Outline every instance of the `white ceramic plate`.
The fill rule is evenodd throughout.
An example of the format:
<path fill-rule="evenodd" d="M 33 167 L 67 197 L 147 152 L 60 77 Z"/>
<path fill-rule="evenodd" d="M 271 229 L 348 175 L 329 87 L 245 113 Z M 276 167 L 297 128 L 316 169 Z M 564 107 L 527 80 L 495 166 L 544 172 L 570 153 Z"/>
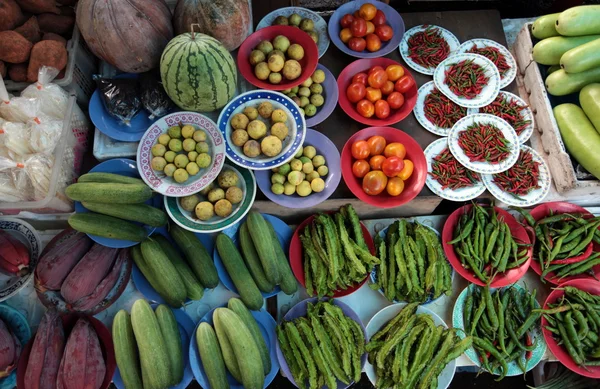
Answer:
<path fill-rule="evenodd" d="M 418 72 L 423 74 L 430 75 L 434 75 L 435 68 L 427 68 L 413 61 L 409 56 L 408 39 L 416 33 L 424 30 L 428 27 L 434 27 L 438 29 L 448 44 L 450 49 L 449 57 L 458 50 L 460 43 L 456 36 L 449 31 L 441 27 L 432 25 L 418 25 L 406 31 L 400 43 L 399 48 L 400 53 L 405 62 L 413 69 Z"/>
<path fill-rule="evenodd" d="M 425 101 L 428 95 L 435 89 L 435 85 L 433 81 L 430 81 L 419 88 L 418 92 L 417 101 L 415 106 L 413 112 L 417 120 L 425 129 L 434 134 L 445 137 L 449 134 L 451 128 L 444 128 L 437 126 L 428 120 L 425 114 Z"/>
<path fill-rule="evenodd" d="M 166 115 L 155 122 L 145 133 L 140 141 L 137 151 L 138 170 L 141 177 L 148 186 L 155 191 L 166 196 L 175 197 L 183 197 L 199 192 L 217 177 L 225 160 L 225 141 L 216 124 L 207 117 L 198 113 L 185 111 Z M 211 164 L 208 168 L 200 169 L 199 173 L 194 176 L 190 176 L 186 182 L 178 183 L 171 177 L 166 176 L 163 172 L 159 172 L 152 169 L 151 164 L 152 157 L 151 149 L 157 142 L 160 135 L 167 132 L 170 126 L 191 124 L 197 129 L 203 129 L 207 135 L 207 142 L 210 148 Z"/>
<path fill-rule="evenodd" d="M 330 44 L 330 40 L 327 29 L 327 23 L 318 13 L 302 7 L 286 7 L 284 8 L 280 8 L 271 12 L 261 19 L 256 28 L 257 31 L 263 28 L 271 26 L 276 18 L 279 16 L 289 17 L 291 14 L 295 13 L 299 15 L 304 19 L 311 19 L 314 23 L 314 27 L 313 31 L 317 32 L 319 37 L 317 45 L 319 54 L 319 58 L 323 56 L 327 50 Z"/>
<path fill-rule="evenodd" d="M 460 163 L 466 167 L 478 173 L 487 174 L 493 174 L 502 172 L 507 170 L 514 165 L 518 157 L 519 151 L 519 145 L 516 133 L 512 127 L 504 120 L 492 115 L 486 114 L 470 115 L 458 121 L 452 129 L 448 138 L 448 144 L 451 152 Z M 502 133 L 504 138 L 508 140 L 509 156 L 504 160 L 498 163 L 493 164 L 488 162 L 471 162 L 458 143 L 459 133 L 467 129 L 466 128 L 474 123 L 489 124 L 495 125 Z"/>
<path fill-rule="evenodd" d="M 401 303 L 397 303 L 386 307 L 375 314 L 366 326 L 367 339 L 369 339 L 386 324 L 396 316 L 407 304 Z M 454 376 L 456 368 L 456 360 L 451 360 L 444 368 L 438 377 L 438 384 L 437 389 L 446 389 L 450 384 Z M 419 306 L 416 311 L 417 314 L 426 314 L 431 316 L 436 326 L 442 325 L 446 329 L 448 328 L 447 324 L 436 314 L 430 310 L 422 306 Z M 366 361 L 364 369 L 371 383 L 375 386 L 377 379 L 375 370 L 368 360 Z"/>
<path fill-rule="evenodd" d="M 450 99 L 460 105 L 469 108 L 477 108 L 488 105 L 495 99 L 499 92 L 500 88 L 500 75 L 495 65 L 490 60 L 483 56 L 476 54 L 455 54 L 440 63 L 433 75 L 434 82 L 438 89 Z M 483 87 L 480 94 L 473 99 L 469 99 L 459 96 L 452 92 L 445 82 L 445 72 L 449 66 L 465 60 L 473 60 L 473 63 L 481 66 L 484 70 L 485 75 L 488 79 L 488 83 Z"/>
<path fill-rule="evenodd" d="M 427 173 L 426 184 L 429 189 L 437 195 L 448 200 L 461 202 L 473 199 L 481 195 L 486 189 L 479 174 L 474 172 L 480 179 L 479 183 L 472 186 L 455 190 L 447 188 L 443 189 L 441 184 L 431 176 L 433 160 L 436 156 L 440 154 L 444 149 L 448 147 L 448 142 L 447 138 L 442 138 L 431 143 L 424 151 L 427 163 Z"/>
<path fill-rule="evenodd" d="M 500 87 L 501 89 L 506 87 L 515 79 L 517 71 L 517 64 L 514 58 L 508 49 L 503 45 L 495 41 L 488 39 L 479 38 L 475 39 L 472 39 L 461 44 L 457 51 L 459 53 L 467 53 L 474 45 L 478 48 L 491 47 L 497 48 L 505 58 L 507 63 L 510 67 L 503 76 L 501 74 Z"/>
<path fill-rule="evenodd" d="M 485 186 L 494 197 L 507 204 L 520 207 L 527 207 L 542 202 L 549 192 L 551 184 L 551 178 L 548 167 L 541 156 L 533 149 L 525 145 L 520 145 L 520 151 L 532 153 L 533 161 L 539 163 L 539 178 L 538 183 L 540 188 L 532 190 L 526 195 L 518 197 L 500 188 L 494 181 L 494 175 L 488 174 L 482 175 L 482 179 Z"/>
<path fill-rule="evenodd" d="M 534 116 L 532 111 L 528 104 L 522 99 L 518 96 L 512 93 L 504 91 L 499 91 L 498 97 L 504 98 L 517 102 L 519 106 L 526 107 L 521 113 L 524 120 L 529 120 L 530 124 L 518 135 L 519 142 L 523 144 L 527 142 L 533 133 L 534 127 Z M 483 113 L 483 109 L 486 107 L 477 108 L 471 108 L 468 110 L 468 114 Z"/>

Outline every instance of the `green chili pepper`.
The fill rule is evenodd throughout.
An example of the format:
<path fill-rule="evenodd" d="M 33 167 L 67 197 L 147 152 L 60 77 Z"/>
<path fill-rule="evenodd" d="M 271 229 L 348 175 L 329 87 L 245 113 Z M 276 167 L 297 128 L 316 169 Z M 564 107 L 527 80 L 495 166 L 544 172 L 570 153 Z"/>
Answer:
<path fill-rule="evenodd" d="M 497 313 L 491 295 L 490 288 L 487 286 L 483 288 L 483 297 L 486 303 L 487 315 L 490 321 L 491 326 L 493 330 L 497 330 L 499 325 Z"/>
<path fill-rule="evenodd" d="M 500 363 L 502 371 L 499 378 L 495 381 L 501 381 L 505 377 L 508 372 L 508 365 L 506 361 L 500 352 L 496 349 L 492 343 L 485 339 L 474 337 L 473 340 L 474 345 L 478 347 L 484 355 L 487 352 L 496 359 Z"/>
<path fill-rule="evenodd" d="M 577 365 L 583 365 L 583 359 L 574 346 L 570 338 L 569 337 L 565 328 L 560 321 L 557 325 L 560 335 L 562 341 L 569 354 L 573 359 Z"/>
<path fill-rule="evenodd" d="M 475 223 L 473 219 L 470 219 L 466 224 L 464 228 L 461 230 L 459 235 L 455 238 L 447 243 L 452 245 L 466 238 L 471 232 L 473 228 L 474 223 Z"/>

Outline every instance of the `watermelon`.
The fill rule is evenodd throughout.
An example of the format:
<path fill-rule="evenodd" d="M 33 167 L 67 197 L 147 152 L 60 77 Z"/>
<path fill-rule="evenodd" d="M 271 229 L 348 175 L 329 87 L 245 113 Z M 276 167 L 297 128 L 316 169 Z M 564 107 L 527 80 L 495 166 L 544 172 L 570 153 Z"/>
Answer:
<path fill-rule="evenodd" d="M 160 69 L 163 86 L 169 97 L 181 108 L 185 110 L 200 112 L 210 112 L 223 107 L 234 97 L 237 83 L 237 69 L 233 58 L 227 49 L 216 39 L 208 35 L 193 32 L 178 35 L 169 42 L 162 54 L 160 65 Z"/>

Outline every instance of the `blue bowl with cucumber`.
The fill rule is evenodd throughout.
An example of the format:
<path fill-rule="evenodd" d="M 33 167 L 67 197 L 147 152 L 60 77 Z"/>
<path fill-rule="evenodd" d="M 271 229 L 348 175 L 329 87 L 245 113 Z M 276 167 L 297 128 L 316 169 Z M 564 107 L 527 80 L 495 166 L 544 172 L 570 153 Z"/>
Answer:
<path fill-rule="evenodd" d="M 155 228 L 166 225 L 168 220 L 166 213 L 162 209 L 162 196 L 153 192 L 139 177 L 136 161 L 128 159 L 112 159 L 95 166 L 89 173 L 80 176 L 77 183 L 69 186 L 66 190 L 67 196 L 75 201 L 75 214 L 69 218 L 69 224 L 76 230 L 86 233 L 94 242 L 110 248 L 125 248 L 134 246 L 154 232 Z"/>

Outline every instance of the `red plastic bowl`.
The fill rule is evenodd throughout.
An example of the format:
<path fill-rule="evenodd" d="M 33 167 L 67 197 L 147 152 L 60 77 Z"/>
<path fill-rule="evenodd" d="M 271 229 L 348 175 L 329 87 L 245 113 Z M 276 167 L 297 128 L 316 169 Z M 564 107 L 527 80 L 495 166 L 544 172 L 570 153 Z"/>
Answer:
<path fill-rule="evenodd" d="M 568 353 L 562 346 L 558 345 L 551 332 L 546 329 L 549 324 L 545 317 L 542 315 L 542 332 L 549 349 L 558 360 L 566 367 L 572 371 L 580 375 L 596 379 L 600 378 L 600 366 L 589 366 L 585 369 L 577 365 Z M 600 282 L 595 280 L 578 279 L 565 282 L 560 284 L 560 287 L 553 290 L 547 298 L 544 304 L 544 309 L 547 309 L 549 304 L 554 303 L 564 296 L 565 292 L 559 288 L 571 286 L 594 295 L 600 295 Z"/>
<path fill-rule="evenodd" d="M 351 82 L 353 76 L 361 72 L 367 72 L 372 66 L 381 66 L 385 69 L 388 66 L 393 64 L 400 65 L 399 63 L 388 58 L 363 58 L 355 61 L 346 66 L 340 74 L 337 79 L 339 94 L 339 104 L 346 114 L 356 121 L 372 126 L 385 126 L 398 123 L 410 114 L 416 104 L 417 96 L 417 90 L 416 81 L 413 87 L 404 95 L 405 101 L 403 105 L 397 110 L 392 110 L 390 115 L 385 119 L 379 119 L 374 116 L 370 118 L 366 118 L 359 114 L 356 108 L 356 104 L 350 102 L 347 97 L 346 91 Z M 414 79 L 412 75 L 404 65 L 405 74 Z"/>
<path fill-rule="evenodd" d="M 427 175 L 427 168 L 426 159 L 423 151 L 419 144 L 410 136 L 404 132 L 395 128 L 389 127 L 369 127 L 358 132 L 348 139 L 342 150 L 341 159 L 342 175 L 346 184 L 355 196 L 364 202 L 373 206 L 383 208 L 388 208 L 397 207 L 407 203 L 416 197 L 420 192 L 424 186 Z M 405 159 L 411 160 L 414 165 L 414 169 L 413 173 L 409 179 L 405 181 L 405 187 L 402 193 L 397 196 L 391 196 L 385 191 L 378 195 L 372 196 L 365 193 L 362 188 L 362 179 L 354 176 L 352 172 L 352 166 L 354 159 L 351 154 L 351 148 L 353 143 L 360 140 L 365 140 L 375 135 L 379 135 L 384 137 L 388 143 L 397 142 L 404 144 L 407 153 Z"/>
<path fill-rule="evenodd" d="M 303 231 L 306 226 L 314 220 L 315 216 L 313 215 L 302 222 L 295 230 L 290 243 L 289 254 L 290 264 L 293 272 L 296 278 L 303 287 L 305 287 L 305 279 L 303 265 L 304 258 L 303 254 L 303 250 L 299 235 L 301 231 Z M 354 292 L 364 285 L 370 274 L 365 274 L 364 280 L 359 283 L 344 290 L 338 290 L 333 295 L 334 298 L 346 296 Z M 373 240 L 367 228 L 361 223 L 364 239 L 372 254 L 375 255 L 375 249 Z M 327 212 L 329 215 L 335 212 Z"/>
<path fill-rule="evenodd" d="M 72 330 L 79 318 L 83 317 L 89 320 L 97 334 L 99 339 L 102 352 L 105 361 L 106 369 L 105 377 L 100 389 L 106 389 L 110 386 L 116 367 L 116 363 L 113 342 L 111 333 L 103 323 L 93 317 L 84 315 L 70 314 L 61 316 L 65 332 L 65 345 Z M 17 373 L 17 388 L 21 389 L 25 388 L 24 381 L 25 375 L 30 353 L 35 339 L 34 335 L 23 349 L 18 362 Z"/>
<path fill-rule="evenodd" d="M 289 26 L 271 26 L 258 30 L 246 38 L 238 50 L 237 65 L 242 76 L 249 82 L 259 88 L 263 89 L 279 91 L 292 88 L 299 85 L 312 75 L 316 68 L 319 58 L 317 45 L 308 34 L 298 28 Z M 259 80 L 254 73 L 254 67 L 250 64 L 249 59 L 250 54 L 255 47 L 262 41 L 267 40 L 271 41 L 279 35 L 283 35 L 287 37 L 292 44 L 296 43 L 301 45 L 304 49 L 305 56 L 299 62 L 302 68 L 301 75 L 297 79 L 290 81 L 284 79 L 280 84 L 272 84 L 267 81 Z"/>
<path fill-rule="evenodd" d="M 536 221 L 550 215 L 551 210 L 554 214 L 567 213 L 578 213 L 584 215 L 584 217 L 589 218 L 594 216 L 584 208 L 568 202 L 550 202 L 539 205 L 530 212 L 531 215 Z M 561 279 L 557 278 L 554 272 L 546 274 L 545 280 L 555 285 L 561 284 L 571 280 L 580 279 L 586 279 L 595 280 L 591 275 L 584 274 L 566 277 Z M 574 257 L 582 260 L 590 256 L 593 251 L 600 251 L 600 245 L 596 243 L 590 243 L 583 254 L 577 257 Z M 537 274 L 541 276 L 542 272 L 539 262 L 536 260 L 531 261 L 531 267 Z M 597 276 L 600 275 L 600 265 L 597 265 L 592 269 Z"/>
<path fill-rule="evenodd" d="M 470 203 L 453 212 L 445 222 L 442 234 L 442 242 L 445 253 L 453 268 L 464 278 L 477 285 L 485 286 L 485 283 L 475 276 L 473 272 L 464 268 L 454 249 L 453 245 L 448 244 L 454 237 L 454 231 L 462 214 L 471 210 L 472 206 Z M 532 261 L 532 248 L 530 246 L 528 252 L 529 258 L 521 266 L 496 275 L 490 285 L 490 287 L 498 288 L 509 285 L 519 280 L 527 271 Z M 503 217 L 510 229 L 513 237 L 518 241 L 526 244 L 530 244 L 530 239 L 524 227 L 509 213 L 495 206 L 494 208 L 497 214 Z"/>

